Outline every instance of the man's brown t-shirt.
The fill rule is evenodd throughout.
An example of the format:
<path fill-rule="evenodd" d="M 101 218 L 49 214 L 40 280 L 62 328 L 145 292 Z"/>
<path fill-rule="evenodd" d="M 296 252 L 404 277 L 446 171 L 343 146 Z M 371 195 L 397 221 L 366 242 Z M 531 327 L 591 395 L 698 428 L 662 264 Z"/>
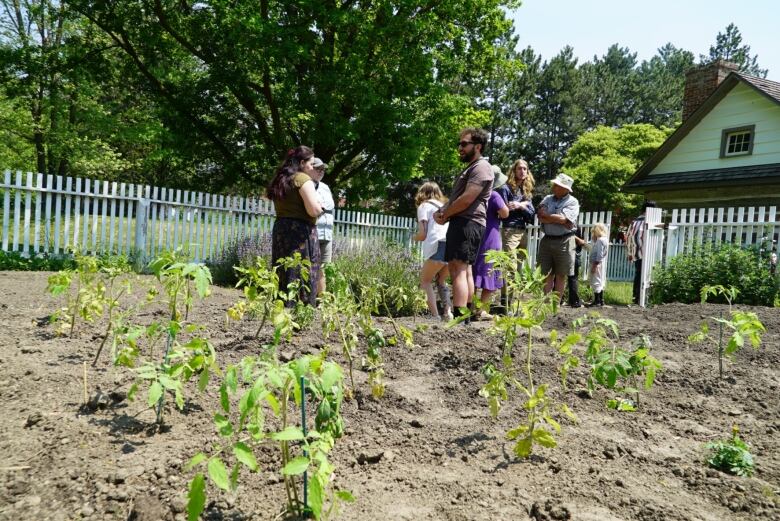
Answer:
<path fill-rule="evenodd" d="M 494 179 L 494 174 L 490 164 L 485 158 L 481 158 L 469 166 L 459 175 L 454 184 L 450 199 L 452 202 L 464 193 L 468 184 L 477 184 L 481 187 L 481 191 L 478 197 L 464 211 L 452 216 L 465 218 L 486 226 L 486 215 L 487 203 L 489 199 Z"/>

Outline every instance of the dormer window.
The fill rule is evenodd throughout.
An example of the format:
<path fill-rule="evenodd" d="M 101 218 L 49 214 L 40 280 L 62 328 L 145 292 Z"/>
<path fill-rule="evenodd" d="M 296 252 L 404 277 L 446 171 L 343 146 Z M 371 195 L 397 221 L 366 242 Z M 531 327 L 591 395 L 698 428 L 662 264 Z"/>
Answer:
<path fill-rule="evenodd" d="M 751 155 L 753 149 L 755 125 L 750 125 L 742 127 L 726 129 L 722 131 L 721 151 L 720 156 L 721 158 Z"/>

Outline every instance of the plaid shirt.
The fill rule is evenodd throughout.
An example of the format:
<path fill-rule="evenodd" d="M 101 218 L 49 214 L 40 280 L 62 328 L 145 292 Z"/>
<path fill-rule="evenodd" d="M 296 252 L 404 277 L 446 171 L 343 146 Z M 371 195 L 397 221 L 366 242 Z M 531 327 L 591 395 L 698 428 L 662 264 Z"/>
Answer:
<path fill-rule="evenodd" d="M 627 255 L 635 260 L 640 260 L 642 257 L 642 250 L 644 242 L 645 225 L 645 216 L 643 213 L 632 222 L 629 228 L 627 236 Z"/>

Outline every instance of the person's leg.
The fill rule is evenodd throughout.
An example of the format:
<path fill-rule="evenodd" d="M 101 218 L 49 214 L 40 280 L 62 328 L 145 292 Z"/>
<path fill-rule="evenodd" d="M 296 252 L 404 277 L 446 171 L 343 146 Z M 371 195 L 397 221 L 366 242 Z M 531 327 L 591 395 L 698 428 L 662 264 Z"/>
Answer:
<path fill-rule="evenodd" d="M 448 268 L 452 282 L 453 304 L 455 316 L 459 316 L 459 312 L 460 308 L 467 307 L 469 291 L 468 271 L 469 265 L 460 260 L 455 259 L 448 262 Z"/>
<path fill-rule="evenodd" d="M 468 264 L 467 267 L 467 280 L 468 288 L 467 305 L 471 310 L 475 294 L 475 287 L 473 275 L 472 265 Z"/>
<path fill-rule="evenodd" d="M 642 261 L 641 259 L 637 259 L 634 264 L 635 266 L 635 272 L 633 284 L 633 304 L 639 304 L 640 296 L 641 283 Z"/>
<path fill-rule="evenodd" d="M 490 310 L 491 305 L 492 297 L 496 290 L 491 290 L 483 288 L 480 294 L 480 309 L 482 310 L 481 317 L 484 319 L 491 319 Z"/>
<path fill-rule="evenodd" d="M 544 289 L 544 293 L 547 294 L 551 292 L 554 286 L 555 276 L 551 271 L 547 276 L 545 282 Z"/>
<path fill-rule="evenodd" d="M 447 316 L 452 314 L 452 308 L 451 295 L 449 287 L 447 284 L 447 279 L 449 276 L 449 271 L 448 266 L 445 264 L 441 266 L 437 276 L 437 288 L 442 307 L 443 315 Z"/>
<path fill-rule="evenodd" d="M 554 290 L 557 295 L 557 297 L 559 300 L 562 296 L 565 289 L 566 283 L 568 276 L 556 275 L 554 278 Z"/>
<path fill-rule="evenodd" d="M 433 280 L 435 276 L 439 271 L 442 265 L 436 261 L 426 260 L 422 267 L 420 277 L 420 283 L 421 287 L 425 293 L 428 306 L 430 313 L 435 317 L 439 316 L 436 302 L 436 297 L 433 286 Z"/>

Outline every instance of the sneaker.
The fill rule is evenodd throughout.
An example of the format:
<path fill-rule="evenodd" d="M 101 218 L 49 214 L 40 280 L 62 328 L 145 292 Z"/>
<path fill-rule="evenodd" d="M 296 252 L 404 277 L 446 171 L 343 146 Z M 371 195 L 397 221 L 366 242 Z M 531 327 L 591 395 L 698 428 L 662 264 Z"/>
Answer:
<path fill-rule="evenodd" d="M 441 321 L 447 323 L 453 320 L 454 320 L 454 316 L 452 312 L 447 312 L 447 313 L 441 316 Z"/>
<path fill-rule="evenodd" d="M 489 321 L 493 319 L 493 315 L 487 312 L 481 312 L 476 318 L 475 316 L 475 320 L 484 321 Z"/>

